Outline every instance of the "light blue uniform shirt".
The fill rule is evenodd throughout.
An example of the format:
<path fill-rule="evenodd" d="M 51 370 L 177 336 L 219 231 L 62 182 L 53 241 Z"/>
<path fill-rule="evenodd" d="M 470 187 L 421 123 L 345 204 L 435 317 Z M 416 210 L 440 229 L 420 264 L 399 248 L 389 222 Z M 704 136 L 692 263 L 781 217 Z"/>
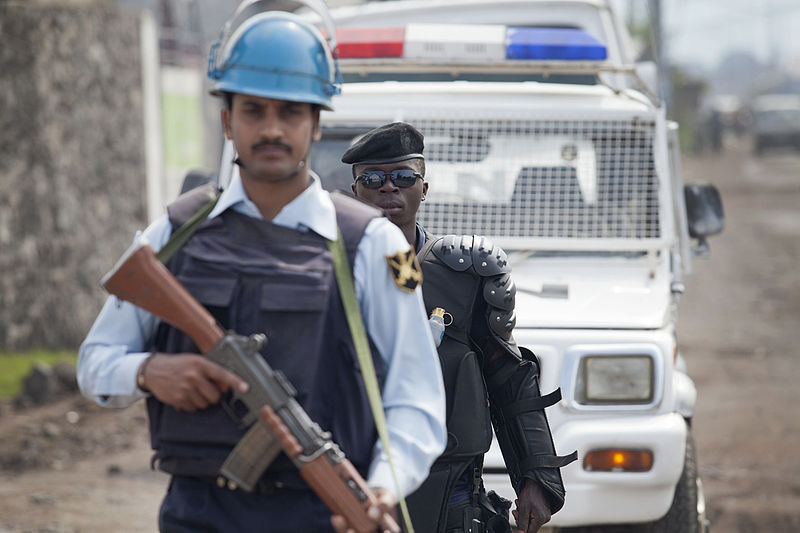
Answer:
<path fill-rule="evenodd" d="M 385 258 L 409 247 L 401 231 L 385 218 L 378 218 L 369 223 L 355 255 L 354 274 L 355 290 L 366 328 L 387 365 L 387 374 L 383 392 L 383 399 L 391 450 L 401 491 L 406 495 L 416 489 L 427 476 L 432 462 L 443 452 L 446 442 L 445 415 L 445 396 L 439 362 L 428 324 L 420 289 L 410 293 L 398 289 L 391 278 Z M 109 297 L 80 349 L 77 376 L 82 393 L 100 404 L 111 407 L 125 407 L 146 396 L 136 385 L 136 374 L 139 366 L 148 354 L 144 352 L 159 322 L 157 317 L 115 297 Z M 313 175 L 310 186 L 281 210 L 272 222 L 279 225 L 304 231 L 311 230 L 332 241 L 337 238 L 334 206 L 327 192 L 323 190 L 317 177 Z M 262 218 L 256 206 L 247 196 L 237 171 L 209 217 L 214 218 L 229 208 L 255 218 Z M 383 487 L 395 492 L 394 482 L 380 440 L 375 447 L 367 481 L 371 487 Z M 148 227 L 143 234 L 156 252 L 166 243 L 172 231 L 168 218 L 165 214 Z"/>

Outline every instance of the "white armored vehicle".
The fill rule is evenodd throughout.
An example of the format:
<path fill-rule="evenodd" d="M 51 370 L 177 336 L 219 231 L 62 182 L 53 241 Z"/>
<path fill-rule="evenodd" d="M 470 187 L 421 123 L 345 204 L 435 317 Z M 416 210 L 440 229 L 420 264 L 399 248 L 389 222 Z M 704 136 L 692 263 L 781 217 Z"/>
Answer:
<path fill-rule="evenodd" d="M 567 494 L 565 507 L 549 523 L 558 528 L 607 528 L 627 524 L 625 531 L 699 532 L 705 529 L 704 505 L 691 433 L 696 392 L 677 347 L 675 326 L 678 303 L 692 255 L 708 252 L 705 237 L 723 229 L 718 192 L 711 185 L 684 186 L 681 181 L 676 125 L 668 121 L 654 90 L 642 80 L 646 71 L 633 65 L 626 32 L 604 0 L 406 0 L 352 5 L 334 11 L 344 84 L 333 113 L 323 112 L 323 139 L 312 151 L 311 165 L 329 189 L 350 189 L 351 169 L 338 160 L 355 137 L 380 124 L 402 119 L 424 132 L 429 195 L 420 212 L 422 224 L 434 234 L 477 234 L 489 237 L 508 252 L 517 288 L 515 340 L 540 357 L 542 394 L 561 387 L 563 400 L 547 411 L 558 454 L 578 451 L 579 460 L 562 469 Z M 514 500 L 499 450 L 492 448 L 486 460 L 486 487 Z"/>

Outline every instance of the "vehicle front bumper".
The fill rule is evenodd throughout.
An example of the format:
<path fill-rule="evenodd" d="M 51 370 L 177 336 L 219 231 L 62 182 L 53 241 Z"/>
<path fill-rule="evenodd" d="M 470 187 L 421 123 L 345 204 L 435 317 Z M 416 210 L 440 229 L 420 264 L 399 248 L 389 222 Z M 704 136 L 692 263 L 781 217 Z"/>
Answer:
<path fill-rule="evenodd" d="M 654 521 L 663 516 L 671 505 L 675 488 L 683 468 L 687 427 L 682 416 L 676 413 L 651 416 L 637 416 L 565 421 L 554 435 L 559 455 L 578 450 L 578 460 L 563 468 L 562 473 L 566 489 L 565 507 L 553 517 L 549 525 L 561 527 L 600 524 L 613 524 Z M 653 451 L 653 467 L 647 472 L 596 472 L 584 470 L 582 461 L 589 450 L 609 448 L 647 449 Z M 506 474 L 486 473 L 484 479 L 486 490 L 494 490 L 500 495 L 513 501 L 516 497 Z M 503 462 L 497 445 L 494 441 L 485 463 L 489 472 L 496 471 L 495 466 Z"/>

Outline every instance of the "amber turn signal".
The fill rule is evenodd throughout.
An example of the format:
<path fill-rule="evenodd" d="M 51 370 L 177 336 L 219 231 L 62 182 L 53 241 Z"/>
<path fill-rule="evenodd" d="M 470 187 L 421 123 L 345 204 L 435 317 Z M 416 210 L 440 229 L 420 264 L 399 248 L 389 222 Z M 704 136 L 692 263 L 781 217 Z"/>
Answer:
<path fill-rule="evenodd" d="M 588 471 L 623 472 L 643 472 L 648 471 L 652 468 L 653 460 L 653 453 L 648 450 L 612 449 L 604 449 L 602 450 L 593 450 L 589 452 L 584 456 L 583 465 L 584 469 Z"/>

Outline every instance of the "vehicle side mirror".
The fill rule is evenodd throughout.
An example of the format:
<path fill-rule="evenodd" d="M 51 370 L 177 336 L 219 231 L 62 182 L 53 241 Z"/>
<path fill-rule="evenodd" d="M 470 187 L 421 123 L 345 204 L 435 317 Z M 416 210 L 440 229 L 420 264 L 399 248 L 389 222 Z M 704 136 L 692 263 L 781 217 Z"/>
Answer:
<path fill-rule="evenodd" d="M 709 183 L 693 183 L 684 186 L 684 197 L 687 215 L 689 236 L 698 239 L 698 245 L 693 250 L 695 256 L 706 256 L 710 253 L 706 238 L 719 233 L 724 229 L 724 213 L 720 193 L 714 185 Z"/>

